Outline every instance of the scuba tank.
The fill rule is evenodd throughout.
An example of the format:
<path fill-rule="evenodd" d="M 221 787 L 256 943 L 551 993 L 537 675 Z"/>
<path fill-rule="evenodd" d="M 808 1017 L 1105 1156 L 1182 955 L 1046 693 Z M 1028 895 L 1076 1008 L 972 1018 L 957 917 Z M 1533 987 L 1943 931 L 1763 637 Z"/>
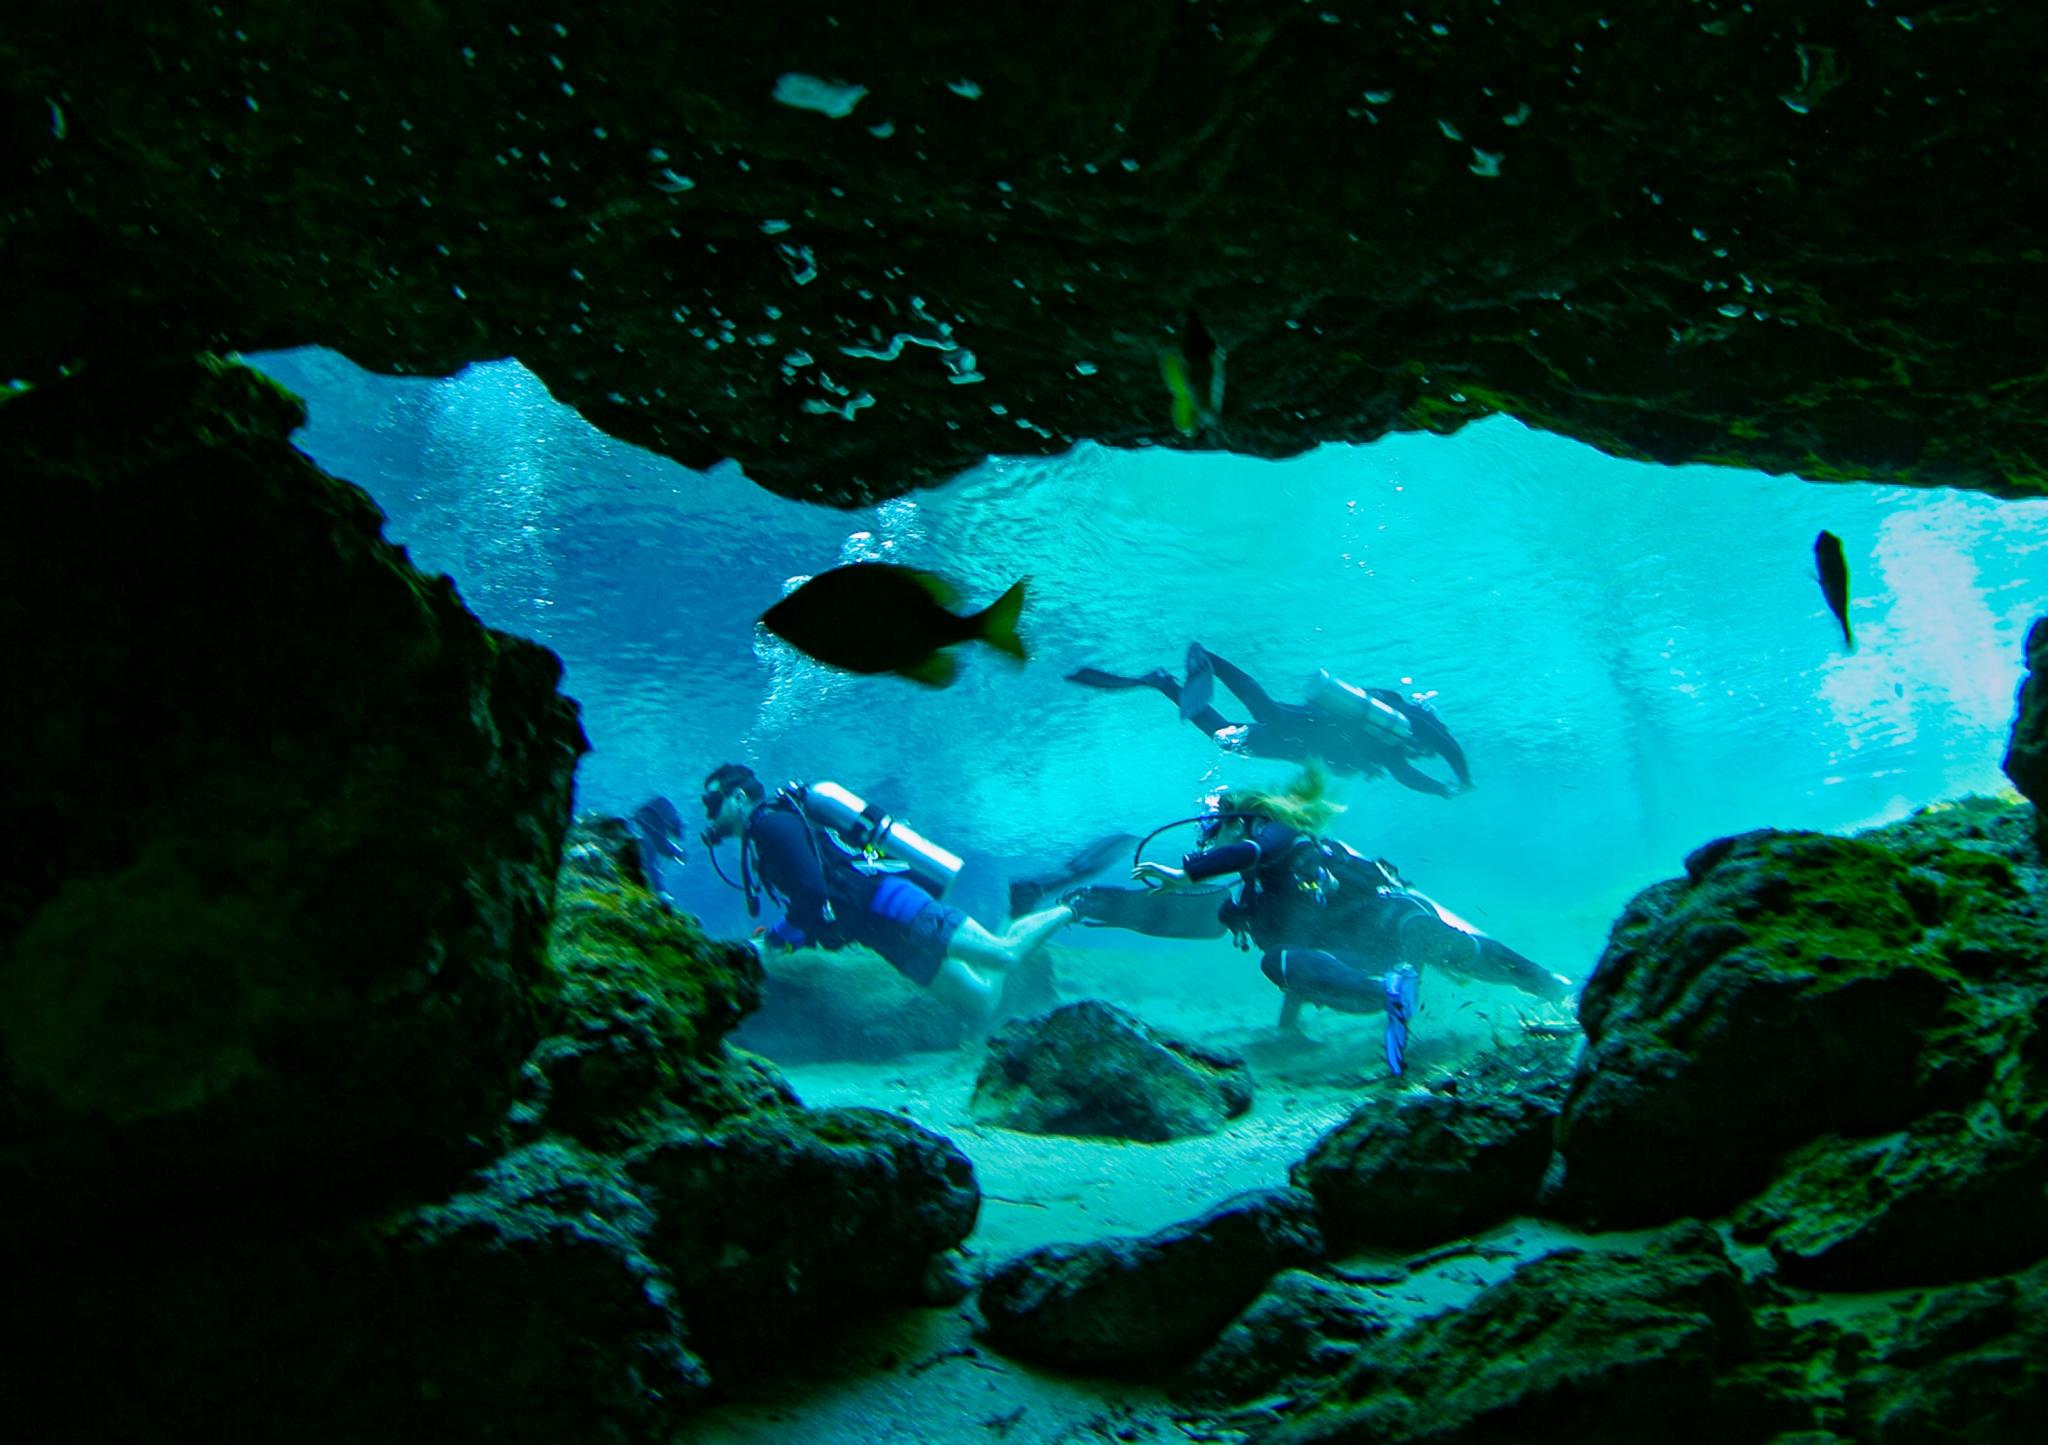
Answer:
<path fill-rule="evenodd" d="M 1405 713 L 1370 693 L 1334 677 L 1326 669 L 1319 669 L 1308 685 L 1307 700 L 1311 705 L 1364 727 L 1376 740 L 1388 745 L 1411 749 L 1417 746 L 1413 726 Z"/>
<path fill-rule="evenodd" d="M 963 860 L 833 781 L 811 783 L 789 790 L 806 819 L 832 830 L 863 853 L 884 855 L 905 865 L 917 883 L 935 898 L 943 898 L 964 866 Z"/>

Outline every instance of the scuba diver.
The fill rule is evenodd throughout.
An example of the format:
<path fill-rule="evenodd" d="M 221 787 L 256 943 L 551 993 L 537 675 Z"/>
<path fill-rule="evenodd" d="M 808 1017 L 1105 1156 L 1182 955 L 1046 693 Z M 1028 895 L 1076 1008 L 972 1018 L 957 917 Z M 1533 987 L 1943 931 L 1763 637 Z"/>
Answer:
<path fill-rule="evenodd" d="M 706 777 L 702 797 L 708 824 L 701 837 L 708 850 L 729 837 L 740 843 L 740 883 L 751 916 L 757 916 L 762 891 L 784 906 L 784 916 L 761 934 L 761 947 L 838 949 L 857 942 L 870 948 L 975 1025 L 990 1022 L 1000 1005 L 1004 977 L 1075 916 L 1065 903 L 1016 919 L 999 935 L 942 901 L 963 861 L 834 783 L 789 784 L 770 797 L 751 768 L 726 762 Z"/>
<path fill-rule="evenodd" d="M 1349 1013 L 1386 1013 L 1385 1053 L 1392 1073 L 1403 1073 L 1408 1036 L 1423 970 L 1434 965 L 1462 974 L 1502 981 L 1549 999 L 1562 998 L 1570 983 L 1464 924 L 1407 884 L 1389 862 L 1366 858 L 1320 832 L 1341 809 L 1327 795 L 1327 776 L 1312 763 L 1284 792 L 1229 790 L 1218 795 L 1214 809 L 1203 817 L 1200 846 L 1177 867 L 1147 860 L 1135 865 L 1132 877 L 1167 896 L 1201 888 L 1211 880 L 1237 873 L 1243 884 L 1219 909 L 1219 918 L 1243 948 L 1260 947 L 1262 972 L 1284 992 L 1279 1027 L 1298 1035 L 1300 1009 L 1307 1002 Z M 1097 888 L 1068 895 L 1079 918 L 1148 931 L 1144 903 L 1129 891 Z"/>
<path fill-rule="evenodd" d="M 1177 704 L 1182 717 L 1215 737 L 1228 750 L 1295 763 L 1318 758 L 1335 770 L 1371 777 L 1384 771 L 1410 789 L 1446 798 L 1472 786 L 1464 751 L 1431 709 L 1384 688 L 1359 689 L 1319 670 L 1304 703 L 1280 703 L 1240 669 L 1193 642 L 1186 657 L 1187 681 L 1179 684 L 1163 667 L 1134 678 L 1084 666 L 1066 680 L 1099 689 L 1152 688 Z M 1251 723 L 1232 723 L 1211 703 L 1218 678 L 1251 711 Z M 1413 759 L 1439 757 L 1453 772 L 1456 783 L 1444 781 L 1414 766 Z"/>

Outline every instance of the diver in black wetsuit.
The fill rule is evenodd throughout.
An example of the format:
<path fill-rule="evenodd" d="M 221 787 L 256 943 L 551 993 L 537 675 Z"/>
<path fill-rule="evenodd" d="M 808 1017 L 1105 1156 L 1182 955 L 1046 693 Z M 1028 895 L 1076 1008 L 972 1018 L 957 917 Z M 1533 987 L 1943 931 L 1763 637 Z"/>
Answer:
<path fill-rule="evenodd" d="M 1176 867 L 1146 860 L 1133 868 L 1133 878 L 1166 891 L 1181 892 L 1234 873 L 1243 885 L 1219 912 L 1242 946 L 1262 948 L 1261 970 L 1284 994 L 1279 1027 L 1298 1034 L 1301 1005 L 1309 1002 L 1348 1013 L 1386 1013 L 1386 1054 L 1391 1071 L 1400 1074 L 1422 971 L 1432 966 L 1504 982 L 1546 999 L 1560 999 L 1570 983 L 1448 915 L 1404 881 L 1390 863 L 1365 857 L 1319 833 L 1339 809 L 1326 797 L 1326 776 L 1313 765 L 1280 793 L 1232 790 L 1221 795 L 1203 827 L 1202 846 Z M 1112 890 L 1087 889 L 1068 895 L 1081 919 L 1148 931 L 1140 901 Z"/>
<path fill-rule="evenodd" d="M 916 872 L 887 871 L 845 845 L 809 817 L 796 800 L 794 786 L 769 798 L 757 776 L 744 765 L 727 763 L 706 777 L 702 799 L 709 824 L 703 835 L 707 846 L 729 837 L 740 841 L 742 885 L 753 909 L 755 884 L 785 906 L 784 916 L 762 933 L 762 948 L 794 949 L 805 945 L 832 950 L 863 943 L 973 1023 L 988 1022 L 1000 1005 L 1003 976 L 1039 949 L 1057 929 L 1074 919 L 1074 909 L 1064 904 L 1016 920 L 999 936 L 920 886 Z"/>
<path fill-rule="evenodd" d="M 1136 678 L 1085 667 L 1069 675 L 1067 680 L 1099 689 L 1153 688 L 1177 704 L 1182 715 L 1230 749 L 1261 757 L 1300 762 L 1318 758 L 1335 770 L 1371 776 L 1384 771 L 1408 788 L 1446 798 L 1472 785 L 1464 752 L 1432 710 L 1385 688 L 1358 689 L 1320 673 L 1308 702 L 1286 703 L 1275 700 L 1245 672 L 1195 643 L 1187 650 L 1187 683 L 1178 683 L 1163 667 Z M 1219 680 L 1250 710 L 1252 722 L 1235 725 L 1212 705 L 1214 683 Z M 1441 757 L 1456 777 L 1454 785 L 1414 767 L 1414 758 Z"/>

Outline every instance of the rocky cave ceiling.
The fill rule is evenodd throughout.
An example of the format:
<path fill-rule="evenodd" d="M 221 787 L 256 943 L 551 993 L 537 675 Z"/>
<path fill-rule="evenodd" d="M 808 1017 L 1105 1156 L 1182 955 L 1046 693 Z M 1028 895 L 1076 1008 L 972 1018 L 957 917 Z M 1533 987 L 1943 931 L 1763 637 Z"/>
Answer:
<path fill-rule="evenodd" d="M 1511 0 L 1362 4 L 1333 0 L 1049 0 L 1009 7 L 930 0 L 757 0 L 746 5 L 372 0 L 127 6 L 22 0 L 0 36 L 0 375 L 32 383 L 104 359 L 324 344 L 382 372 L 438 373 L 510 355 L 603 429 L 698 467 L 727 456 L 778 493 L 851 504 L 943 480 L 990 454 L 1057 454 L 1078 439 L 1276 455 L 1505 412 L 1626 457 L 2044 493 L 2043 154 L 2036 142 L 2048 9 L 1995 2 L 1915 8 L 1869 0 Z M 1159 361 L 1191 311 L 1228 353 L 1223 408 L 1192 437 L 1175 429 Z"/>

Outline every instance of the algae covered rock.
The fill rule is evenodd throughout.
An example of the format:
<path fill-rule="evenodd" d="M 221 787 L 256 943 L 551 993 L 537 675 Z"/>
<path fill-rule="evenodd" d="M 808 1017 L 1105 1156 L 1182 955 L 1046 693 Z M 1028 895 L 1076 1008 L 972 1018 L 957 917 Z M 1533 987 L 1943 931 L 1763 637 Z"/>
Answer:
<path fill-rule="evenodd" d="M 1735 1226 L 1742 1237 L 1768 1241 L 1781 1277 L 1792 1284 L 1832 1290 L 1874 1290 L 1957 1281 L 2023 1268 L 2048 1256 L 2048 1146 L 2036 1135 L 2010 1130 L 1988 1104 L 1964 1114 L 1941 1112 L 1918 1121 L 1906 1132 L 1868 1140 L 1824 1139 L 1789 1156 L 1772 1187 L 1738 1213 Z"/>
<path fill-rule="evenodd" d="M 2015 787 L 2036 806 L 2037 836 L 2048 842 L 2048 617 L 2037 619 L 2028 631 L 2025 647 L 2025 675 L 2016 695 L 2015 718 L 2002 768 Z"/>
<path fill-rule="evenodd" d="M 1288 1398 L 1319 1393 L 1351 1361 L 1366 1342 L 1386 1334 L 1396 1317 L 1371 1289 L 1290 1268 L 1275 1276 L 1254 1302 L 1226 1328 L 1176 1382 L 1175 1394 L 1194 1403 L 1243 1403 L 1277 1395 Z"/>
<path fill-rule="evenodd" d="M 445 579 L 424 576 L 380 536 L 381 514 L 359 490 L 322 474 L 290 445 L 304 414 L 295 399 L 238 364 L 191 357 L 140 368 L 95 367 L 0 404 L 0 465 L 35 521 L 0 529 L 0 646 L 10 661 L 0 723 L 13 748 L 0 796 L 0 1220 L 12 1231 L 258 1188 L 320 1207 L 455 1177 L 502 1114 L 539 1025 L 533 1002 L 580 731 L 550 652 L 480 626 Z"/>
<path fill-rule="evenodd" d="M 784 1108 L 738 1114 L 707 1131 L 679 1121 L 651 1128 L 624 1158 L 627 1171 L 660 1201 L 651 1250 L 674 1275 L 699 1348 L 716 1368 L 756 1369 L 778 1363 L 791 1338 L 817 1324 L 923 1300 L 933 1259 L 965 1241 L 978 1215 L 980 1196 L 971 1164 L 950 1141 L 894 1114 L 867 1108 L 819 1110 Z"/>
<path fill-rule="evenodd" d="M 753 950 L 740 943 L 709 941 L 693 919 L 670 908 L 647 888 L 630 834 L 616 819 L 583 819 L 568 836 L 547 953 L 547 968 L 538 988 L 545 1036 L 528 1061 L 526 1111 L 549 1127 L 591 1139 L 613 1139 L 638 1112 L 666 1101 L 693 1107 L 707 1084 L 705 1062 L 718 1062 L 721 1041 L 760 1000 L 762 971 Z"/>
<path fill-rule="evenodd" d="M 1578 1011 L 1590 1042 L 1560 1120 L 1559 1144 L 1567 1165 L 1561 1208 L 1609 1227 L 1725 1208 L 1761 1184 L 1780 1152 L 1826 1133 L 1874 1133 L 1894 1128 L 1984 1082 L 1982 1077 L 1938 1077 L 1929 1043 L 1963 1016 L 1951 944 L 1971 929 L 1960 905 L 1974 900 L 1975 886 L 1908 863 L 1876 841 L 1766 832 L 1721 840 L 1690 855 L 1685 878 L 1653 886 L 1630 902 L 1586 986 Z"/>
<path fill-rule="evenodd" d="M 1215 1132 L 1250 1108 L 1252 1088 L 1247 1067 L 1238 1055 L 1175 1037 L 1111 1005 L 1091 1000 L 1063 1006 L 1048 1014 L 1007 1024 L 988 1041 L 989 1058 L 977 1078 L 971 1105 L 976 1120 L 1030 1133 L 1157 1142 Z"/>
<path fill-rule="evenodd" d="M 1287 1445 L 1362 1440 L 1378 1442 L 1568 1440 L 1590 1444 L 1733 1438 L 1716 1432 L 1711 1415 L 1717 1372 L 1745 1357 L 1755 1344 L 1755 1323 L 1746 1288 L 1715 1233 L 1694 1221 L 1670 1228 L 1638 1252 L 1558 1251 L 1530 1263 L 1465 1306 L 1366 1345 L 1323 1400 L 1264 1438 Z"/>
<path fill-rule="evenodd" d="M 1531 1097 L 1497 1100 L 1424 1093 L 1370 1103 L 1320 1139 L 1307 1156 L 1290 1170 L 1290 1182 L 1315 1196 L 1325 1230 L 1340 1249 L 1361 1246 L 1417 1248 L 1466 1234 L 1525 1208 L 1534 1201 L 1550 1160 L 1557 1105 L 1554 1100 Z"/>
<path fill-rule="evenodd" d="M 1001 1265 L 983 1282 L 978 1299 L 989 1343 L 1008 1355 L 1081 1372 L 1144 1376 L 1183 1364 L 1211 1342 L 1281 1269 L 1316 1264 L 1324 1255 L 1312 1198 L 1296 1189 L 1257 1191 L 1226 1200 L 1197 1218 L 1142 1237 L 1039 1248 Z"/>
<path fill-rule="evenodd" d="M 957 1048 L 966 1033 L 961 1017 L 868 948 L 853 946 L 833 951 L 802 949 L 772 958 L 767 964 L 762 1006 L 739 1030 L 734 1042 L 786 1064 L 843 1060 L 883 1061 L 915 1052 Z"/>

